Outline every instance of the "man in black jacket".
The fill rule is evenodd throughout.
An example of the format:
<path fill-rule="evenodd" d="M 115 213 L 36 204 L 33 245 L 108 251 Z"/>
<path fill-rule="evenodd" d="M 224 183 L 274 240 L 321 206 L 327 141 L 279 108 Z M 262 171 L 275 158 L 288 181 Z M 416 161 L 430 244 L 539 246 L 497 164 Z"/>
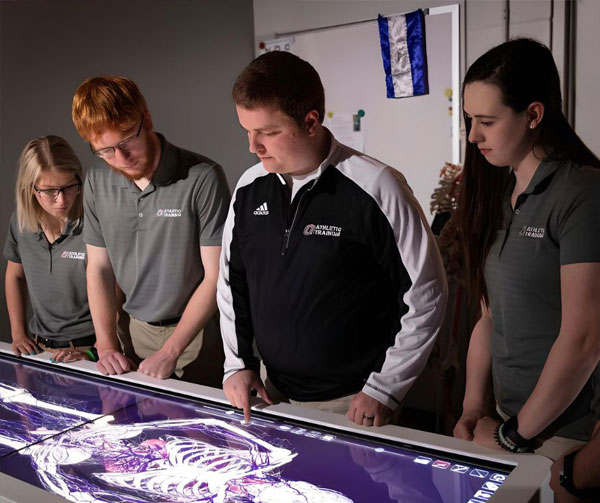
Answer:
<path fill-rule="evenodd" d="M 437 247 L 422 212 L 403 176 L 391 167 L 338 143 L 322 123 L 324 115 L 324 91 L 318 74 L 310 64 L 287 52 L 270 52 L 255 59 L 239 76 L 232 91 L 240 123 L 248 135 L 250 149 L 261 161 L 244 173 L 237 185 L 225 228 L 218 287 L 218 298 L 226 358 L 224 390 L 232 404 L 242 409 L 249 420 L 249 394 L 253 388 L 269 404 L 274 394 L 293 403 L 346 414 L 354 423 L 379 426 L 387 421 L 425 365 L 443 318 L 447 293 L 445 275 Z M 259 360 L 253 350 L 254 342 L 267 369 L 266 389 L 259 375 Z"/>

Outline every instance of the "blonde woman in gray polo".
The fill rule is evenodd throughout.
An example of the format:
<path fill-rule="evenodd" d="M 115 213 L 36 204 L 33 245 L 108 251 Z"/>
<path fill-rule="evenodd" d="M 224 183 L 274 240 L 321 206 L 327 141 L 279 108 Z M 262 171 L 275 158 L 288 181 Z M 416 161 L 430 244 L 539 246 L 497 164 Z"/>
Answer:
<path fill-rule="evenodd" d="M 12 215 L 3 255 L 8 260 L 5 278 L 6 298 L 11 325 L 12 347 L 15 355 L 35 354 L 42 350 L 50 351 L 54 361 L 72 361 L 80 359 L 96 359 L 92 347 L 96 342 L 86 293 L 86 256 L 82 233 L 83 217 L 80 162 L 70 146 L 64 139 L 56 136 L 47 136 L 32 140 L 25 146 L 19 161 L 19 170 L 16 187 L 16 212 Z M 33 313 L 27 328 L 26 311 L 28 296 L 31 301 Z"/>

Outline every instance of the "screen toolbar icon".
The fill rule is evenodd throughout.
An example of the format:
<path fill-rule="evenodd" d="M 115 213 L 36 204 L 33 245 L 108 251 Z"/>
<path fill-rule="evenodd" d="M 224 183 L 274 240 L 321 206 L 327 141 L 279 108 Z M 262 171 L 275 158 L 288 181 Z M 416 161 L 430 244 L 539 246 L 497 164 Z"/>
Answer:
<path fill-rule="evenodd" d="M 414 463 L 426 465 L 431 463 L 433 461 L 432 458 L 427 457 L 423 456 L 419 456 L 414 459 Z"/>
<path fill-rule="evenodd" d="M 487 481 L 482 485 L 482 489 L 494 492 L 499 489 L 500 485 L 499 484 L 494 482 Z"/>

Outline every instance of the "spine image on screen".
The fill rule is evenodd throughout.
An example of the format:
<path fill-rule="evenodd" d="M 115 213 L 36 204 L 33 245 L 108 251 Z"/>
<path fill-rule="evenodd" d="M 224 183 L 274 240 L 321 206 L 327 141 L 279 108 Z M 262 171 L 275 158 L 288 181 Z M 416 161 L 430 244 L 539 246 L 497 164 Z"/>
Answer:
<path fill-rule="evenodd" d="M 128 424 L 115 424 L 112 415 L 91 414 L 51 400 L 36 398 L 24 388 L 0 382 L 0 404 L 4 409 L 19 414 L 20 422 L 0 419 L 0 445 L 18 451 L 12 455 L 30 456 L 32 466 L 44 488 L 74 502 L 208 502 L 215 503 L 236 502 L 347 503 L 352 501 L 341 493 L 306 482 L 289 480 L 282 477 L 280 468 L 294 459 L 298 454 L 290 449 L 276 445 L 226 421 L 210 418 L 169 419 Z"/>

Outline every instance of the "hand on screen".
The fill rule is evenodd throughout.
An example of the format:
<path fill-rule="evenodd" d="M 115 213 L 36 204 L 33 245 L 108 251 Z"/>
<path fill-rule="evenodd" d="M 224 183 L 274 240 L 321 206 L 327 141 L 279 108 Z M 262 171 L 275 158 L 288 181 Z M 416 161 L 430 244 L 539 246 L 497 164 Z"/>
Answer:
<path fill-rule="evenodd" d="M 97 363 L 97 367 L 100 372 L 105 375 L 123 374 L 124 373 L 135 370 L 135 365 L 131 360 L 126 357 L 119 351 L 112 349 L 106 350 L 99 350 L 99 359 Z"/>
<path fill-rule="evenodd" d="M 487 415 L 485 411 L 478 409 L 470 409 L 472 410 L 465 409 L 462 415 L 455 426 L 453 432 L 454 437 L 466 440 L 472 441 L 475 427 L 479 419 Z"/>
<path fill-rule="evenodd" d="M 13 337 L 12 348 L 13 351 L 16 356 L 30 355 L 34 355 L 43 351 L 37 346 L 33 340 L 26 335 L 25 335 L 21 337 Z"/>
<path fill-rule="evenodd" d="M 142 361 L 139 366 L 138 371 L 152 377 L 163 379 L 169 378 L 173 373 L 176 367 L 178 356 L 176 355 L 168 355 L 159 350 L 158 351 Z"/>
<path fill-rule="evenodd" d="M 355 395 L 351 403 L 348 411 L 346 415 L 350 420 L 359 425 L 370 426 L 381 426 L 388 423 L 393 413 L 393 410 L 361 391 Z"/>
<path fill-rule="evenodd" d="M 257 372 L 250 370 L 240 370 L 228 378 L 223 385 L 223 389 L 230 403 L 236 408 L 243 409 L 244 415 L 244 420 L 246 423 L 250 421 L 250 396 L 251 390 L 256 390 L 259 396 L 267 403 L 271 405 L 273 403 L 270 398 Z"/>

